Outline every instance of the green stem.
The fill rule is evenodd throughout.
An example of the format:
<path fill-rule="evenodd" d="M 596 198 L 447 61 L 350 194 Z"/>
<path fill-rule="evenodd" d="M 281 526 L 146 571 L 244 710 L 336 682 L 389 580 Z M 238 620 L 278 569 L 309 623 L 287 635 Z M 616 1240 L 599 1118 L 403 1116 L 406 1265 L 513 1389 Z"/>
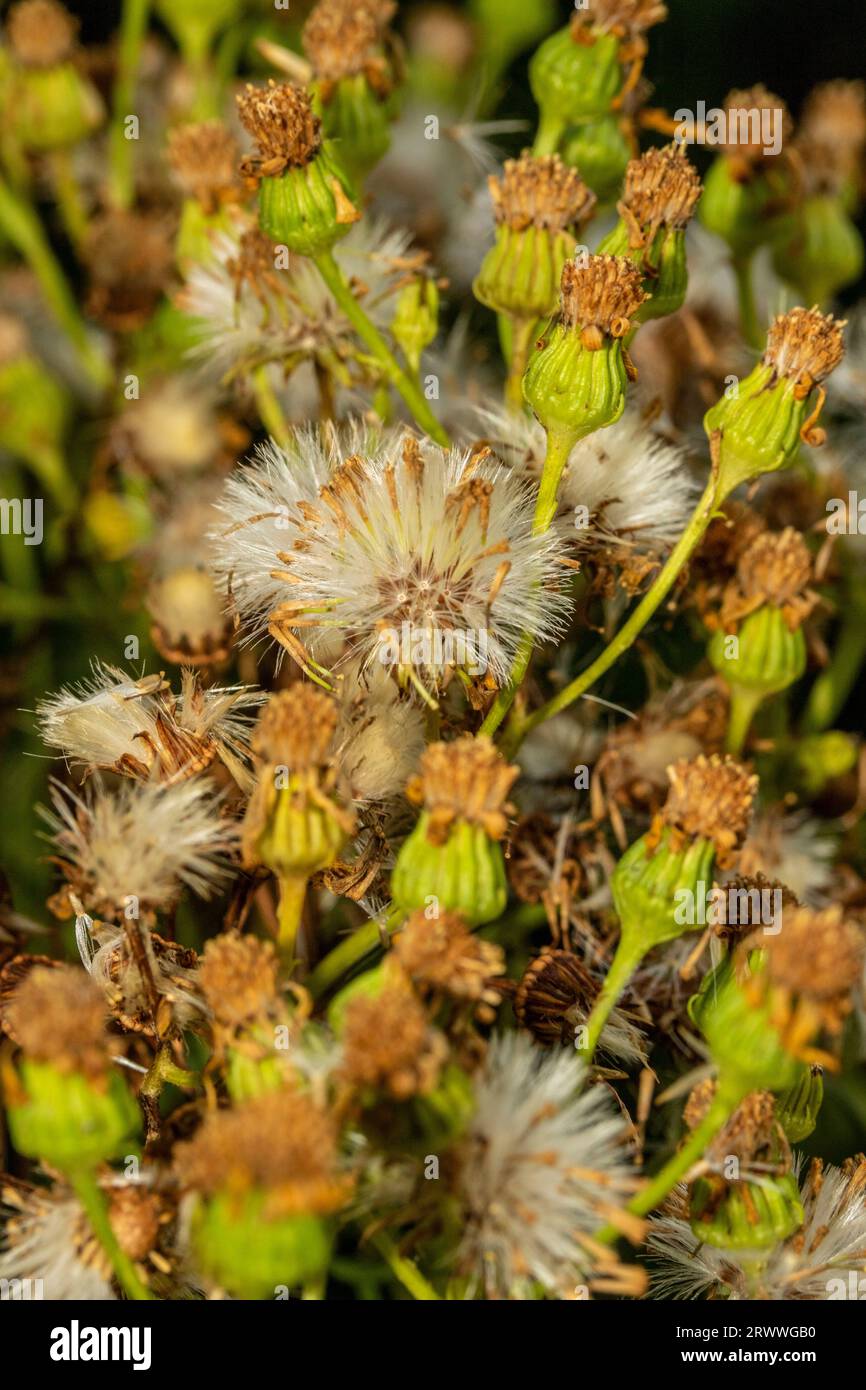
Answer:
<path fill-rule="evenodd" d="M 83 1170 L 70 1174 L 70 1182 L 86 1214 L 94 1232 L 108 1257 L 115 1275 L 128 1298 L 135 1301 L 151 1301 L 153 1296 L 141 1281 L 131 1260 L 120 1247 L 110 1222 L 107 1205 L 102 1192 L 91 1170 Z"/>
<path fill-rule="evenodd" d="M 51 165 L 58 210 L 65 229 L 72 245 L 78 251 L 83 245 L 87 235 L 89 223 L 88 218 L 74 170 L 69 148 L 61 148 L 51 154 Z"/>
<path fill-rule="evenodd" d="M 745 339 L 749 346 L 756 349 L 762 348 L 764 344 L 764 336 L 759 323 L 754 295 L 752 268 L 753 262 L 752 253 L 732 258 L 736 277 L 741 328 Z"/>
<path fill-rule="evenodd" d="M 371 1243 L 382 1256 L 394 1275 L 413 1298 L 419 1301 L 440 1301 L 439 1296 L 414 1263 L 401 1255 L 388 1237 L 381 1233 L 371 1238 Z"/>
<path fill-rule="evenodd" d="M 268 375 L 269 369 L 267 364 L 262 364 L 253 372 L 253 387 L 257 406 L 261 420 L 266 429 L 278 444 L 285 446 L 289 440 L 289 429 L 277 396 L 273 389 Z"/>
<path fill-rule="evenodd" d="M 730 702 L 729 717 L 725 748 L 731 754 L 738 755 L 742 752 L 752 721 L 763 700 L 763 692 L 751 690 L 739 685 L 732 685 L 730 689 Z"/>
<path fill-rule="evenodd" d="M 307 879 L 300 876 L 284 876 L 279 878 L 279 900 L 277 914 L 279 929 L 278 950 L 286 960 L 294 957 L 297 936 L 302 920 L 307 888 Z"/>
<path fill-rule="evenodd" d="M 346 280 L 342 271 L 330 251 L 324 251 L 312 258 L 329 290 L 362 341 L 382 368 L 386 377 L 399 393 L 417 422 L 435 441 L 444 447 L 450 447 L 450 437 L 437 420 L 419 387 L 402 369 L 379 331 L 365 313 Z"/>
<path fill-rule="evenodd" d="M 813 683 L 803 716 L 801 728 L 803 733 L 819 733 L 831 728 L 845 704 L 855 684 L 866 657 L 866 616 L 861 605 L 856 602 L 847 607 L 830 662 Z"/>
<path fill-rule="evenodd" d="M 19 194 L 15 193 L 0 179 L 0 229 L 14 245 L 36 275 L 47 302 L 78 351 L 80 363 L 95 385 L 101 389 L 108 385 L 110 374 L 108 364 L 90 341 L 85 323 L 79 316 L 76 301 L 44 232 L 40 219 L 30 204 Z"/>
<path fill-rule="evenodd" d="M 41 484 L 51 496 L 62 512 L 69 512 L 74 508 L 76 500 L 76 490 L 69 476 L 63 454 L 60 450 L 50 445 L 38 447 L 34 446 L 26 455 L 26 461 Z"/>
<path fill-rule="evenodd" d="M 383 929 L 391 936 L 405 919 L 405 915 L 392 904 L 385 916 L 384 923 L 379 919 L 373 919 L 355 931 L 325 956 L 304 983 L 314 998 L 318 998 L 335 984 L 350 970 L 366 957 L 380 947 Z"/>
<path fill-rule="evenodd" d="M 535 327 L 535 319 L 530 320 L 514 318 L 512 322 L 509 368 L 505 391 L 506 406 L 515 414 L 522 414 L 525 408 L 523 393 L 523 378 L 532 344 Z"/>
<path fill-rule="evenodd" d="M 539 122 L 536 136 L 532 149 L 532 153 L 535 157 L 557 153 L 561 140 L 566 128 L 566 123 L 558 116 L 548 112 L 541 111 L 539 115 Z"/>
<path fill-rule="evenodd" d="M 612 1011 L 645 954 L 640 942 L 622 937 L 608 971 L 601 990 L 587 1022 L 587 1036 L 585 1045 L 579 1052 L 588 1065 L 592 1061 L 599 1039 Z"/>
<path fill-rule="evenodd" d="M 117 69 L 112 102 L 112 119 L 109 142 L 109 192 L 111 200 L 117 208 L 128 209 L 134 201 L 133 141 L 126 137 L 126 120 L 131 115 L 135 97 L 136 79 L 140 63 L 141 50 L 148 23 L 150 0 L 124 0 L 121 21 Z"/>
<path fill-rule="evenodd" d="M 567 708 L 590 688 L 619 658 L 631 645 L 670 592 L 680 572 L 700 542 L 713 515 L 717 492 L 717 479 L 713 473 L 687 526 L 655 581 L 626 622 L 595 661 L 558 694 L 511 729 L 503 743 L 503 753 L 511 757 L 525 735 L 533 728 Z"/>

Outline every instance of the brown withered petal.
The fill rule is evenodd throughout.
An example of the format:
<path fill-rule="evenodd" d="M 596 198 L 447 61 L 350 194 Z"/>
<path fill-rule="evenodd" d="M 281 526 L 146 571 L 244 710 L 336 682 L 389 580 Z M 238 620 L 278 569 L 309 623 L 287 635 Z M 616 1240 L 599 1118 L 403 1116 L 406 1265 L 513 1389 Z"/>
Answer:
<path fill-rule="evenodd" d="M 714 921 L 713 933 L 728 943 L 737 942 L 752 934 L 757 928 L 762 919 L 758 905 L 764 900 L 762 895 L 780 893 L 783 911 L 799 906 L 798 897 L 785 885 L 758 872 L 753 875 L 740 874 L 727 878 L 724 883 L 712 890 L 711 898 Z"/>
<path fill-rule="evenodd" d="M 268 172 L 279 173 L 290 167 L 304 167 L 314 158 L 321 144 L 321 123 L 313 111 L 309 95 L 301 88 L 289 83 L 279 84 L 270 79 L 266 88 L 249 85 L 236 98 L 239 118 L 256 143 L 262 163 L 268 166 Z"/>
<path fill-rule="evenodd" d="M 58 65 L 70 56 L 75 46 L 78 22 L 63 5 L 54 0 L 21 0 L 10 8 L 6 24 L 6 36 L 14 58 L 23 66 L 37 68 L 48 68 Z"/>
<path fill-rule="evenodd" d="M 52 969 L 42 965 L 29 972 L 7 1005 L 9 1030 L 29 1058 L 52 1065 L 62 1072 L 81 1072 L 91 1077 L 99 1077 L 105 1074 L 111 1055 L 110 1042 L 105 1030 L 106 1007 L 102 994 L 84 970 L 66 964 Z"/>
<path fill-rule="evenodd" d="M 714 843 L 718 865 L 723 868 L 729 866 L 746 833 L 759 780 L 741 763 L 729 756 L 703 755 L 691 760 L 681 760 L 667 769 L 671 789 L 651 834 L 657 838 L 662 826 L 670 827 L 677 837 L 687 839 L 701 838 Z"/>
<path fill-rule="evenodd" d="M 234 136 L 220 120 L 178 125 L 169 134 L 167 152 L 169 162 L 186 194 L 196 199 L 208 211 L 214 211 L 222 202 L 236 194 L 240 188 L 237 170 L 240 155 L 239 146 Z"/>
<path fill-rule="evenodd" d="M 866 146 L 866 84 L 861 80 L 836 79 L 817 85 L 807 96 L 800 121 L 799 132 L 801 136 L 815 146 L 829 152 L 841 147 L 850 154 L 860 153 Z"/>
<path fill-rule="evenodd" d="M 397 7 L 388 0 L 383 3 L 372 3 L 368 0 L 319 0 L 307 19 L 302 32 L 303 49 L 312 66 L 317 79 L 327 82 L 336 82 L 364 71 L 366 63 L 379 44 L 386 26 Z"/>
<path fill-rule="evenodd" d="M 755 1163 L 774 1165 L 782 1159 L 786 1168 L 790 1152 L 782 1129 L 775 1115 L 775 1097 L 771 1092 L 757 1091 L 747 1095 L 736 1109 L 705 1155 L 709 1162 L 721 1165 L 730 1157 L 736 1157 L 743 1166 Z M 688 1129 L 694 1130 L 704 1119 L 716 1094 L 717 1082 L 708 1078 L 690 1092 L 682 1117 Z"/>
<path fill-rule="evenodd" d="M 394 939 L 394 954 L 405 973 L 415 984 L 446 993 L 460 999 L 495 1002 L 500 996 L 489 988 L 491 978 L 504 974 L 505 965 L 503 949 L 495 943 L 484 941 L 471 933 L 462 918 L 452 913 L 442 913 L 436 918 L 428 920 L 423 909 L 410 915 L 403 928 Z"/>
<path fill-rule="evenodd" d="M 209 939 L 199 963 L 198 983 L 216 1021 L 225 1027 L 238 1028 L 254 1020 L 266 1017 L 277 998 L 278 959 L 272 942 L 232 932 Z"/>
<path fill-rule="evenodd" d="M 696 169 L 687 158 L 681 145 L 672 144 L 663 148 L 651 148 L 638 158 L 631 160 L 627 166 L 624 185 L 623 203 L 640 228 L 651 236 L 660 227 L 683 229 L 691 219 L 702 190 L 702 186 Z"/>
<path fill-rule="evenodd" d="M 561 320 L 565 327 L 596 330 L 614 337 L 623 337 L 628 331 L 632 317 L 640 306 L 650 297 L 642 288 L 642 271 L 628 258 L 609 255 L 582 255 L 565 263 L 561 280 Z"/>
<path fill-rule="evenodd" d="M 838 904 L 820 910 L 798 907 L 785 913 L 781 932 L 766 937 L 767 962 L 770 980 L 795 995 L 822 1002 L 845 1001 L 861 980 L 864 960 L 864 937 L 858 926 L 845 918 Z"/>
<path fill-rule="evenodd" d="M 504 224 L 520 232 L 530 226 L 559 233 L 588 221 L 595 207 L 596 197 L 583 181 L 576 170 L 566 165 L 557 155 L 534 156 L 526 150 L 518 159 L 506 160 L 501 176 L 491 175 L 488 179 L 496 224 Z"/>
<path fill-rule="evenodd" d="M 778 315 L 768 331 L 766 349 L 762 360 L 766 365 L 771 365 L 778 376 L 787 378 L 806 389 L 823 381 L 840 363 L 844 354 L 843 331 L 846 321 L 836 319 L 830 314 L 823 315 L 817 308 L 796 307 L 786 313 Z"/>
<path fill-rule="evenodd" d="M 518 767 L 507 764 L 490 739 L 466 735 L 447 743 L 441 742 L 430 744 L 421 758 L 420 773 L 411 779 L 407 787 L 407 796 L 417 804 L 422 803 L 430 815 L 428 835 L 434 842 L 441 843 L 448 837 L 452 823 L 458 819 L 480 825 L 492 839 L 501 839 L 505 834 L 508 817 L 513 809 L 507 799 L 511 787 L 519 772 Z"/>
<path fill-rule="evenodd" d="M 443 1036 L 430 1026 L 424 1008 L 413 993 L 407 981 L 395 973 L 391 982 L 374 998 L 359 996 L 348 1002 L 345 1019 L 343 1075 L 351 1086 L 382 1088 L 398 1099 L 428 1092 L 435 1085 L 447 1055 L 447 1045 Z"/>
<path fill-rule="evenodd" d="M 273 694 L 262 710 L 252 736 L 251 744 L 254 755 L 267 764 L 287 767 L 291 771 L 304 771 L 325 766 L 329 759 L 329 750 L 337 720 L 337 707 L 333 699 L 310 684 L 298 680 L 287 689 Z"/>

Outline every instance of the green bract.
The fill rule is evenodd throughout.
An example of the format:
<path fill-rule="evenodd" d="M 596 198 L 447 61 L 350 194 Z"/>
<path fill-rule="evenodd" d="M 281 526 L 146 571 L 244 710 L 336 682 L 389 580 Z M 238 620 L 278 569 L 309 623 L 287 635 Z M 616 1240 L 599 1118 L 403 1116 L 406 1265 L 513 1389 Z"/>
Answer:
<path fill-rule="evenodd" d="M 273 1298 L 282 1287 L 294 1288 L 320 1275 L 327 1267 L 331 1244 L 325 1222 L 310 1214 L 270 1219 L 266 1212 L 268 1193 L 253 1190 L 243 1194 L 221 1193 L 198 1202 L 192 1220 L 192 1240 L 203 1270 L 218 1284 L 236 1297 L 250 1299 Z"/>
<path fill-rule="evenodd" d="M 259 219 L 262 230 L 275 241 L 300 254 L 312 257 L 330 248 L 347 233 L 357 217 L 352 201 L 353 193 L 349 177 L 336 159 L 328 143 L 324 142 L 310 162 L 300 167 L 290 167 L 280 176 L 262 178 L 259 191 Z"/>
<path fill-rule="evenodd" d="M 582 345 L 579 333 L 558 323 L 547 334 L 543 346 L 532 355 L 523 382 L 524 396 L 545 428 L 570 437 L 572 444 L 596 430 L 616 423 L 623 413 L 628 378 L 623 358 L 623 346 L 620 340 L 606 337 L 600 349 L 590 350 Z"/>
<path fill-rule="evenodd" d="M 435 898 L 441 910 L 457 912 L 472 926 L 493 920 L 502 914 L 507 900 L 507 886 L 503 854 L 499 843 L 491 839 L 481 826 L 457 819 L 444 843 L 433 843 L 427 834 L 431 815 L 423 810 L 415 827 L 401 848 L 392 876 L 392 895 L 395 906 L 406 912 L 424 908 Z"/>
<path fill-rule="evenodd" d="M 10 1132 L 18 1150 L 30 1158 L 41 1159 L 66 1172 L 96 1166 L 123 1153 L 140 1124 L 140 1111 L 133 1096 L 116 1072 L 108 1073 L 103 1085 L 96 1084 L 80 1073 L 61 1072 L 54 1065 L 24 1058 L 18 1068 L 18 1076 L 27 1100 L 20 1104 L 10 1103 L 8 1111 Z"/>

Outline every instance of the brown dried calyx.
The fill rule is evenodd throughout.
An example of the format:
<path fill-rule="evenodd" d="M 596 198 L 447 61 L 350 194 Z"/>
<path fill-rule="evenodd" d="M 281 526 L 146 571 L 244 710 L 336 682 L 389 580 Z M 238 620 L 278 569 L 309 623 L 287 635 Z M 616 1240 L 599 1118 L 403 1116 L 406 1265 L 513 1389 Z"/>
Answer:
<path fill-rule="evenodd" d="M 592 216 L 596 202 L 595 194 L 585 185 L 576 170 L 564 164 L 558 155 L 534 156 L 526 150 L 518 159 L 506 160 L 501 176 L 491 175 L 488 179 L 496 223 L 521 231 L 531 226 L 558 233 L 585 223 Z"/>
<path fill-rule="evenodd" d="M 408 978 L 418 986 L 460 999 L 496 1003 L 501 996 L 489 984 L 491 979 L 504 973 L 505 965 L 503 949 L 494 943 L 481 940 L 470 931 L 461 917 L 448 911 L 431 921 L 422 909 L 410 915 L 403 928 L 394 940 L 394 955 Z"/>
<path fill-rule="evenodd" d="M 262 710 L 251 740 L 252 752 L 261 762 L 273 766 L 284 766 L 291 772 L 303 772 L 327 766 L 330 762 L 330 750 L 338 715 L 336 703 L 323 692 L 304 682 L 298 680 L 289 689 L 273 694 Z"/>
<path fill-rule="evenodd" d="M 319 83 L 324 86 L 323 99 L 327 100 L 330 88 L 343 79 L 361 74 L 365 75 L 378 96 L 387 96 L 391 86 L 387 63 L 379 50 L 386 36 L 387 25 L 397 9 L 393 0 L 319 0 L 306 22 L 302 32 L 302 45 Z"/>
<path fill-rule="evenodd" d="M 10 8 L 6 24 L 6 36 L 14 59 L 24 67 L 49 68 L 59 65 L 70 57 L 75 47 L 78 22 L 58 0 L 21 0 Z"/>
<path fill-rule="evenodd" d="M 820 1016 L 821 1023 L 830 1032 L 837 1033 L 853 1005 L 853 993 L 862 978 L 865 945 L 863 933 L 855 923 L 845 919 L 839 904 L 821 910 L 799 907 L 785 912 L 782 932 L 766 937 L 767 972 L 770 983 L 793 998 L 809 1001 Z"/>
<path fill-rule="evenodd" d="M 630 230 L 630 244 L 635 247 L 647 246 L 660 228 L 679 230 L 684 228 L 692 218 L 702 187 L 697 171 L 686 156 L 682 146 L 673 144 L 662 148 L 652 148 L 638 158 L 630 161 L 626 170 L 623 199 L 618 205 L 618 211 Z"/>
<path fill-rule="evenodd" d="M 169 162 L 185 193 L 198 201 L 207 213 L 214 213 L 225 203 L 239 200 L 242 190 L 237 171 L 240 153 L 236 138 L 221 121 L 215 120 L 178 126 L 169 135 L 167 154 Z"/>
<path fill-rule="evenodd" d="M 655 818 L 647 838 L 650 850 L 660 841 L 663 831 L 669 828 L 674 851 L 697 838 L 714 843 L 717 865 L 721 868 L 730 867 L 747 831 L 754 798 L 758 788 L 758 778 L 732 757 L 715 754 L 708 756 L 701 754 L 696 759 L 679 761 L 668 768 L 670 788 L 665 805 Z"/>
<path fill-rule="evenodd" d="M 112 1050 L 105 1029 L 106 1006 L 102 994 L 86 973 L 69 965 L 54 967 L 38 966 L 30 972 L 9 1001 L 6 1011 L 9 1032 L 29 1058 L 51 1065 L 61 1071 L 82 1073 L 92 1079 L 103 1077 L 109 1064 Z"/>
<path fill-rule="evenodd" d="M 390 983 L 375 997 L 357 997 L 348 1004 L 345 1014 L 343 1075 L 350 1086 L 382 1088 L 398 1099 L 429 1092 L 435 1085 L 448 1052 L 444 1036 L 430 1026 L 425 1010 L 405 978 L 395 972 Z"/>
<path fill-rule="evenodd" d="M 850 81 L 840 79 L 817 85 L 807 96 L 795 144 L 806 170 L 807 182 L 828 182 L 828 176 L 822 171 L 829 166 L 834 184 L 849 178 L 859 185 L 863 182 L 862 160 L 866 149 L 866 84 L 861 80 Z"/>
<path fill-rule="evenodd" d="M 727 138 L 720 146 L 731 162 L 736 177 L 746 179 L 762 165 L 782 155 L 793 129 L 793 123 L 785 101 L 759 84 L 750 89 L 732 90 L 727 96 L 724 103 L 726 122 L 725 131 Z M 781 121 L 781 130 L 778 154 L 767 153 L 762 112 L 770 112 L 773 123 Z"/>
<path fill-rule="evenodd" d="M 609 255 L 584 255 L 566 262 L 561 277 L 561 322 L 565 327 L 579 330 L 583 346 L 595 351 L 603 346 L 604 337 L 622 338 L 629 332 L 634 314 L 650 296 L 643 290 L 641 270 L 628 258 Z"/>
<path fill-rule="evenodd" d="M 185 1186 L 210 1196 L 223 1191 L 265 1190 L 269 1196 L 264 1209 L 265 1219 L 305 1213 L 324 1213 L 334 1210 L 344 1202 L 352 1184 L 337 1171 L 337 1132 L 333 1119 L 306 1095 L 286 1088 L 248 1101 L 232 1109 L 211 1112 L 193 1138 L 177 1146 L 175 1164 L 178 1178 Z"/>
<path fill-rule="evenodd" d="M 813 576 L 812 556 L 804 539 L 793 527 L 778 533 L 766 532 L 742 553 L 738 562 L 735 581 L 725 590 L 718 624 L 728 631 L 735 631 L 739 622 L 757 609 L 767 605 L 780 609 L 788 627 L 793 632 L 800 628 L 818 601 L 818 596 L 808 588 Z"/>
<path fill-rule="evenodd" d="M 571 17 L 571 32 L 578 42 L 586 40 L 582 37 L 588 31 L 611 32 L 630 37 L 637 35 L 667 18 L 667 7 L 659 0 L 589 0 L 588 6 L 582 8 Z"/>
<path fill-rule="evenodd" d="M 501 840 L 506 832 L 509 816 L 515 810 L 506 798 L 520 770 L 505 761 L 490 739 L 466 735 L 448 743 L 440 742 L 429 745 L 421 759 L 421 770 L 407 785 L 407 797 L 416 804 L 422 804 L 429 813 L 428 838 L 434 843 L 445 843 L 455 820 L 461 820 L 480 825 L 491 839 Z"/>
<path fill-rule="evenodd" d="M 844 354 L 843 331 L 847 321 L 835 319 L 831 314 L 823 314 L 816 308 L 796 307 L 786 313 L 777 315 L 768 332 L 766 349 L 762 361 L 772 367 L 777 377 L 783 377 L 794 382 L 796 399 L 803 399 L 839 365 Z"/>
<path fill-rule="evenodd" d="M 584 1024 L 598 996 L 600 987 L 577 955 L 570 951 L 546 946 L 537 957 L 530 961 L 521 979 L 513 989 L 512 1006 L 519 1027 L 527 1029 L 537 1041 L 546 1046 L 573 1044 L 577 1028 Z"/>
<path fill-rule="evenodd" d="M 202 993 L 217 1024 L 225 1028 L 234 1029 L 267 1017 L 277 1000 L 278 961 L 273 943 L 235 932 L 229 932 L 211 939 L 207 943 L 199 964 L 198 981 Z"/>
<path fill-rule="evenodd" d="M 321 122 L 314 114 L 308 92 L 290 83 L 278 84 L 271 78 L 266 89 L 249 85 L 236 97 L 239 119 L 257 144 L 258 154 L 245 156 L 241 163 L 241 173 L 254 177 L 276 177 L 291 167 L 302 168 L 314 159 L 321 145 Z"/>

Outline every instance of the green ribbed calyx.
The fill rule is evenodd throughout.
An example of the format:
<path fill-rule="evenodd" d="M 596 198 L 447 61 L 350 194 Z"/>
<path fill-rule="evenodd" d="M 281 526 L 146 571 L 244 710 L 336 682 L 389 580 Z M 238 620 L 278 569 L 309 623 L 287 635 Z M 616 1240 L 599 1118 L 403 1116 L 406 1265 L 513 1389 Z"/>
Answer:
<path fill-rule="evenodd" d="M 155 8 L 160 18 L 176 39 L 188 61 L 203 58 L 208 52 L 218 34 L 241 15 L 241 0 L 155 0 Z"/>
<path fill-rule="evenodd" d="M 223 1193 L 198 1202 L 191 1222 L 191 1237 L 201 1268 L 220 1286 L 237 1298 L 255 1300 L 273 1299 L 281 1287 L 294 1288 L 324 1274 L 330 1258 L 331 1239 L 324 1221 L 314 1215 L 302 1215 L 266 1220 L 267 1195 L 256 1190 L 243 1194 Z"/>
<path fill-rule="evenodd" d="M 45 153 L 74 145 L 87 138 L 104 122 L 105 109 L 98 92 L 70 62 L 48 69 L 18 68 L 6 64 L 0 71 L 0 98 L 4 122 L 12 139 L 28 152 Z"/>
<path fill-rule="evenodd" d="M 398 294 L 391 326 L 391 332 L 413 370 L 418 372 L 423 351 L 435 338 L 438 331 L 439 315 L 439 292 L 435 280 L 427 276 L 416 276 Z"/>
<path fill-rule="evenodd" d="M 815 1129 L 824 1094 L 823 1074 L 820 1067 L 800 1065 L 798 1078 L 786 1089 L 778 1094 L 776 1100 L 776 1115 L 790 1144 L 801 1144 Z"/>
<path fill-rule="evenodd" d="M 541 114 L 542 129 L 546 122 L 556 121 L 562 127 L 600 118 L 608 114 L 623 82 L 619 39 L 613 34 L 581 30 L 586 41 L 577 40 L 573 26 L 569 25 L 546 39 L 535 52 L 529 64 L 530 87 Z M 545 148 L 544 153 L 554 152 Z"/>
<path fill-rule="evenodd" d="M 696 1239 L 715 1248 L 736 1251 L 759 1251 L 771 1249 L 794 1234 L 803 1224 L 804 1214 L 797 1181 L 792 1173 L 764 1176 L 760 1182 L 734 1182 L 727 1184 L 724 1194 L 719 1199 L 716 1182 L 700 1177 L 690 1188 L 689 1223 Z"/>
<path fill-rule="evenodd" d="M 682 908 L 688 901 L 695 902 L 700 891 L 708 891 L 711 883 L 715 851 L 713 843 L 703 838 L 678 844 L 670 829 L 665 829 L 657 846 L 651 848 L 646 835 L 632 844 L 618 862 L 611 879 L 613 900 L 621 925 L 622 940 L 637 949 L 639 943 L 641 956 L 654 947 L 679 937 L 690 926 Z"/>
<path fill-rule="evenodd" d="M 567 232 L 552 233 L 534 226 L 519 230 L 507 225 L 497 227 L 495 244 L 487 253 L 473 284 L 474 296 L 483 304 L 497 312 L 534 321 L 548 316 L 556 310 L 563 267 L 575 249 L 575 237 Z"/>
<path fill-rule="evenodd" d="M 632 151 L 630 141 L 622 128 L 621 117 L 607 114 L 600 119 L 589 121 L 573 127 L 564 138 L 561 153 L 564 162 L 579 171 L 583 179 L 602 204 L 612 202 L 618 195 Z"/>
<path fill-rule="evenodd" d="M 131 1138 L 139 1131 L 141 1116 L 138 1106 L 118 1073 L 109 1073 L 104 1079 L 94 1080 L 81 1073 L 66 1073 L 54 1066 L 24 1058 L 20 1065 L 17 1076 L 24 1094 L 21 1103 L 8 1102 L 8 1119 L 11 1136 L 18 1151 L 32 1159 L 40 1159 L 66 1172 L 81 1168 L 92 1168 L 127 1151 Z"/>
<path fill-rule="evenodd" d="M 725 241 L 735 257 L 746 257 L 772 238 L 776 227 L 775 213 L 780 197 L 780 191 L 769 178 L 759 175 L 743 182 L 739 179 L 728 158 L 720 155 L 707 170 L 699 217 L 704 226 Z"/>
<path fill-rule="evenodd" d="M 773 255 L 773 266 L 780 278 L 792 286 L 807 304 L 825 305 L 842 288 L 858 279 L 865 263 L 863 238 L 848 213 L 841 197 L 823 194 L 807 198 L 776 238 Z"/>
<path fill-rule="evenodd" d="M 799 307 L 777 317 L 768 332 L 766 349 L 760 362 L 744 381 L 735 384 L 704 416 L 704 427 L 716 449 L 719 480 L 718 501 L 722 501 L 739 485 L 766 472 L 779 470 L 792 462 L 802 441 L 817 447 L 826 436 L 816 423 L 824 399 L 820 386 L 839 363 L 843 355 L 842 323 L 816 310 Z"/>
<path fill-rule="evenodd" d="M 450 743 L 430 744 L 422 758 L 420 774 L 406 788 L 410 799 L 423 804 L 419 819 L 400 850 L 390 881 L 394 906 L 405 913 L 434 906 L 441 911 L 455 911 L 472 927 L 500 917 L 507 900 L 507 884 L 501 842 L 512 809 L 506 798 L 519 769 L 508 765 L 489 739 L 464 736 Z"/>
<path fill-rule="evenodd" d="M 800 1072 L 800 1061 L 788 1049 L 779 1031 L 774 1025 L 772 1003 L 766 992 L 760 997 L 747 989 L 748 979 L 741 979 L 732 967 L 723 974 L 717 972 L 711 989 L 701 990 L 701 1004 L 695 1009 L 696 1018 L 708 1042 L 713 1059 L 721 1075 L 732 1080 L 742 1094 L 757 1090 L 785 1091 L 797 1082 Z M 751 975 L 761 975 L 763 952 L 753 951 L 750 957 Z"/>
<path fill-rule="evenodd" d="M 781 610 L 771 605 L 765 605 L 744 619 L 736 636 L 736 646 L 729 655 L 730 639 L 728 634 L 718 631 L 713 634 L 708 647 L 708 657 L 714 668 L 731 687 L 736 687 L 765 696 L 785 690 L 802 676 L 806 665 L 806 645 L 802 627 L 791 630 Z"/>

